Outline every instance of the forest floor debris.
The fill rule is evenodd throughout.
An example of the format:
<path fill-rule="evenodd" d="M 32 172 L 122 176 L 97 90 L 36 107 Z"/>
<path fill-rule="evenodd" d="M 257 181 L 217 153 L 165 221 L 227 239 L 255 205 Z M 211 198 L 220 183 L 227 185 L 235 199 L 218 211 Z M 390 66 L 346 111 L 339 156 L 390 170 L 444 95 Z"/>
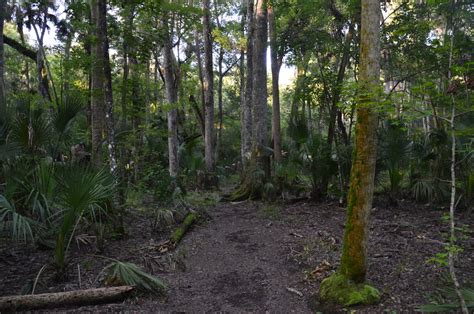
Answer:
<path fill-rule="evenodd" d="M 208 211 L 212 220 L 196 225 L 185 236 L 175 251 L 163 255 L 152 249 L 169 235 L 153 231 L 150 217 L 139 211 L 131 210 L 126 218 L 129 235 L 126 239 L 108 240 L 101 255 L 135 263 L 163 280 L 169 286 L 168 297 L 139 296 L 120 303 L 104 305 L 62 308 L 69 311 L 194 311 L 199 310 L 206 311 L 253 312 L 290 310 L 299 313 L 343 311 L 343 308 L 332 308 L 319 304 L 316 297 L 320 282 L 338 267 L 346 210 L 334 203 L 300 203 L 279 205 L 279 216 L 266 215 L 261 209 L 268 205 L 257 202 L 221 203 Z M 448 230 L 441 211 L 407 202 L 400 201 L 398 207 L 380 207 L 371 215 L 368 282 L 382 292 L 381 302 L 376 305 L 354 308 L 373 311 L 393 310 L 397 311 L 414 310 L 416 306 L 427 303 L 431 294 L 446 281 L 446 271 L 427 261 L 441 251 L 442 233 Z M 32 282 L 43 265 L 50 261 L 51 253 L 23 245 L 10 245 L 0 242 L 0 296 L 19 294 L 28 282 Z M 66 282 L 56 282 L 52 272 L 46 272 L 40 276 L 36 289 L 36 293 L 69 291 L 83 289 L 99 287 L 105 261 L 92 257 L 94 245 L 81 242 L 72 248 Z M 457 262 L 457 272 L 464 283 L 474 283 L 474 242 L 471 235 L 461 240 L 465 248 Z M 474 217 L 460 213 L 462 220 L 471 230 L 474 226 Z M 431 239 L 436 241 L 420 241 L 420 239 Z M 302 239 L 294 234 L 305 235 Z"/>

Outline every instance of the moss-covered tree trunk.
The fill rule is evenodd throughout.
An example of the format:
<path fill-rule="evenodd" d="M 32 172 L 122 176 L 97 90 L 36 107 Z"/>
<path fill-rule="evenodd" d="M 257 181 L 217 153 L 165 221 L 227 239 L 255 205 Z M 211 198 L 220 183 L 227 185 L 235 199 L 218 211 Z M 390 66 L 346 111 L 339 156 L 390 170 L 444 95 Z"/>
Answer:
<path fill-rule="evenodd" d="M 376 157 L 376 137 L 378 120 L 376 107 L 379 89 L 380 61 L 380 35 L 379 31 L 380 17 L 380 4 L 378 0 L 362 0 L 361 23 L 360 62 L 359 87 L 359 96 L 357 112 L 355 147 L 348 200 L 347 217 L 341 262 L 338 272 L 322 282 L 320 290 L 320 297 L 327 301 L 346 305 L 374 303 L 378 300 L 379 294 L 376 289 L 364 284 L 367 270 L 367 256 L 368 220 L 373 198 Z"/>

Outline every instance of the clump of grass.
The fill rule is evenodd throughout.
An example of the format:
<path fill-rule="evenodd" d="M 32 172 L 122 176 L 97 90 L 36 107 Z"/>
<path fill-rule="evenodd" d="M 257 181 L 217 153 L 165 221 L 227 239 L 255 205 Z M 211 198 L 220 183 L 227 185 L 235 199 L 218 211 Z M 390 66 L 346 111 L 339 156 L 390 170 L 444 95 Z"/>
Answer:
<path fill-rule="evenodd" d="M 267 203 L 260 207 L 260 209 L 261 211 L 264 216 L 271 219 L 279 219 L 281 216 L 281 207 L 275 204 Z"/>
<path fill-rule="evenodd" d="M 211 207 L 217 205 L 220 200 L 220 197 L 218 193 L 214 192 L 205 192 L 199 191 L 201 192 L 188 192 L 185 197 L 185 201 L 192 207 L 201 208 L 206 208 Z"/>

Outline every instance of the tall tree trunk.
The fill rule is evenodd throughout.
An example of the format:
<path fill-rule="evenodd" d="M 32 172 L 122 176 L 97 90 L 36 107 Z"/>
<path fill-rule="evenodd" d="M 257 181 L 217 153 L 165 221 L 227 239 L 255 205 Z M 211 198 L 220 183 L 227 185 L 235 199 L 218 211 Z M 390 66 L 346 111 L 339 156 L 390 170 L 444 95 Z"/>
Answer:
<path fill-rule="evenodd" d="M 222 141 L 223 115 L 223 80 L 224 76 L 222 62 L 223 64 L 224 51 L 222 47 L 221 47 L 219 51 L 218 66 L 218 92 L 217 90 L 218 96 L 218 125 L 219 125 L 217 146 L 219 147 L 221 145 Z"/>
<path fill-rule="evenodd" d="M 17 22 L 16 20 L 18 34 L 19 34 L 22 45 L 26 47 L 26 42 L 23 29 L 24 23 L 23 24 L 24 15 L 20 12 L 18 11 L 16 12 L 17 16 Z M 31 86 L 30 82 L 29 65 L 29 60 L 25 58 L 24 70 L 25 80 L 26 78 L 25 85 L 27 90 L 29 91 Z M 0 34 L 1 37 L 4 34 Z M 2 5 L 1 3 L 0 6 Z"/>
<path fill-rule="evenodd" d="M 91 68 L 91 119 L 92 141 L 92 154 L 93 162 L 96 167 L 100 167 L 102 165 L 101 154 L 101 148 L 103 137 L 103 131 L 105 107 L 104 84 L 104 47 L 101 38 L 103 38 L 102 22 L 101 20 L 102 16 L 100 6 L 100 0 L 91 0 L 91 12 L 92 32 L 94 39 L 91 44 L 91 55 L 92 59 Z"/>
<path fill-rule="evenodd" d="M 45 68 L 45 64 L 43 58 L 41 49 L 40 48 L 37 52 L 37 62 L 36 60 L 37 67 L 37 71 L 38 87 L 40 95 L 42 96 L 44 100 L 51 101 L 51 97 L 49 89 L 48 81 L 46 72 Z"/>
<path fill-rule="evenodd" d="M 86 111 L 86 115 L 87 125 L 92 127 L 92 65 L 88 70 L 87 76 L 88 80 L 88 85 Z M 92 49 L 90 41 L 85 41 L 84 46 L 85 54 L 91 58 L 92 60 Z"/>
<path fill-rule="evenodd" d="M 178 126 L 177 115 L 178 87 L 177 89 L 178 80 L 175 69 L 175 62 L 172 47 L 173 49 L 172 38 L 172 31 L 168 25 L 169 21 L 167 16 L 164 16 L 163 25 L 165 36 L 163 51 L 164 74 L 166 91 L 166 100 L 172 107 L 168 112 L 168 143 L 169 165 L 169 172 L 171 177 L 177 180 L 179 172 L 178 149 Z"/>
<path fill-rule="evenodd" d="M 159 68 L 158 53 L 155 48 L 153 51 L 153 56 L 154 60 L 153 63 L 154 67 L 153 72 L 153 102 L 158 105 L 159 101 Z"/>
<path fill-rule="evenodd" d="M 214 170 L 214 94 L 213 71 L 212 35 L 210 11 L 210 0 L 203 0 L 202 7 L 204 13 L 202 21 L 203 25 L 204 55 L 204 84 L 205 118 L 205 162 L 207 174 L 212 174 Z"/>
<path fill-rule="evenodd" d="M 64 76 L 62 90 L 62 94 L 63 94 L 67 95 L 69 90 L 70 80 L 70 68 L 71 70 L 70 60 L 71 50 L 72 40 L 75 34 L 71 31 L 69 31 L 67 35 L 64 52 L 65 57 L 64 58 Z M 26 71 L 28 71 L 28 68 L 26 68 Z"/>
<path fill-rule="evenodd" d="M 5 16 L 6 4 L 6 0 L 0 0 L 0 121 L 5 118 L 6 114 L 6 92 L 4 76 L 4 67 L 5 63 L 4 54 L 4 41 L 3 32 Z"/>
<path fill-rule="evenodd" d="M 51 95 L 49 89 L 49 80 L 51 81 L 52 87 L 53 92 L 55 97 L 55 101 L 58 102 L 57 94 L 52 80 L 52 76 L 49 70 L 43 43 L 44 38 L 47 28 L 48 6 L 44 6 L 40 13 L 43 15 L 40 21 L 35 22 L 31 24 L 37 39 L 39 48 L 37 54 L 37 71 L 38 75 L 39 91 L 43 98 L 45 100 L 50 102 L 52 100 Z M 41 27 L 39 31 L 36 22 Z"/>
<path fill-rule="evenodd" d="M 146 63 L 145 76 L 145 129 L 148 129 L 150 124 L 150 114 L 151 114 L 150 110 L 151 98 L 152 100 L 151 93 L 151 83 L 150 79 L 151 73 L 150 69 L 151 65 L 149 60 L 148 59 Z"/>
<path fill-rule="evenodd" d="M 129 51 L 129 64 L 131 92 L 131 102 L 132 128 L 136 134 L 137 142 L 139 142 L 140 135 L 139 134 L 139 128 L 141 123 L 142 109 L 143 104 L 142 101 L 140 83 L 140 79 L 139 66 L 135 51 Z"/>
<path fill-rule="evenodd" d="M 380 3 L 376 0 L 362 0 L 362 13 L 361 46 L 359 82 L 360 92 L 357 114 L 355 148 L 348 199 L 348 218 L 341 264 L 341 271 L 343 275 L 355 282 L 364 282 L 367 266 L 367 237 L 368 217 L 371 209 L 373 196 L 376 156 L 376 148 L 378 115 L 374 104 L 378 99 L 378 92 L 380 73 Z"/>
<path fill-rule="evenodd" d="M 276 25 L 275 16 L 273 5 L 268 4 L 268 11 L 269 33 L 270 40 L 271 54 L 272 85 L 272 134 L 273 140 L 274 158 L 276 163 L 280 162 L 282 158 L 281 151 L 281 141 L 280 118 L 280 108 L 279 85 L 279 81 L 280 63 L 278 58 L 277 43 Z"/>
<path fill-rule="evenodd" d="M 117 163 L 116 152 L 115 129 L 114 108 L 113 98 L 112 79 L 109 51 L 109 44 L 107 28 L 107 21 L 106 17 L 107 13 L 107 0 L 98 0 L 100 17 L 99 20 L 101 30 L 99 34 L 100 43 L 102 43 L 103 57 L 104 84 L 105 112 L 105 122 L 107 131 L 108 155 L 110 172 L 114 177 L 117 183 L 119 179 L 118 167 Z M 119 194 L 115 193 L 113 196 L 113 204 L 116 210 L 119 205 Z M 119 227 L 123 232 L 123 224 L 121 218 Z"/>
<path fill-rule="evenodd" d="M 254 4 L 253 0 L 247 0 L 247 23 L 248 27 L 247 44 L 247 74 L 245 88 L 245 100 L 243 101 L 242 114 L 241 140 L 242 152 L 242 162 L 245 168 L 245 166 L 250 157 L 252 146 L 252 137 L 253 129 L 252 108 L 253 82 L 253 61 L 254 39 L 255 28 L 254 13 Z"/>
<path fill-rule="evenodd" d="M 327 142 L 329 149 L 327 153 L 332 154 L 332 147 L 336 131 L 336 121 L 343 137 L 344 143 L 348 144 L 348 140 L 344 125 L 342 121 L 342 114 L 338 107 L 338 103 L 339 103 L 346 69 L 349 63 L 350 55 L 350 46 L 354 31 L 352 25 L 351 25 L 345 39 L 344 44 L 342 57 L 339 66 L 336 83 L 333 89 L 332 94 L 330 97 L 331 103 L 329 111 L 329 118 Z M 321 184 L 321 195 L 326 197 L 329 181 L 329 174 L 324 174 Z M 326 158 L 330 158 L 329 154 Z"/>
<path fill-rule="evenodd" d="M 244 132 L 244 107 L 246 103 L 245 98 L 245 49 L 242 45 L 240 52 L 239 65 L 239 80 L 240 110 L 241 134 L 241 141 L 243 140 Z M 241 17 L 241 32 L 242 38 L 245 34 L 246 8 L 246 4 L 245 0 L 242 0 Z M 244 161 L 244 147 L 241 143 L 241 160 Z"/>
<path fill-rule="evenodd" d="M 337 273 L 326 279 L 321 283 L 320 294 L 321 298 L 330 301 L 347 305 L 362 303 L 367 304 L 375 302 L 379 299 L 379 293 L 376 289 L 364 284 L 367 270 L 367 255 L 368 221 L 373 199 L 376 153 L 377 126 L 378 120 L 375 104 L 378 100 L 379 79 L 380 75 L 380 2 L 376 0 L 362 0 L 360 57 L 359 96 L 357 114 L 355 148 L 348 199 L 347 217 L 340 268 Z M 358 298 L 354 301 L 354 289 L 358 290 Z"/>
<path fill-rule="evenodd" d="M 253 117 L 254 128 L 252 145 L 258 159 L 259 166 L 263 169 L 268 177 L 270 173 L 269 160 L 265 153 L 265 147 L 268 147 L 268 134 L 267 81 L 266 57 L 268 32 L 267 21 L 267 0 L 257 0 L 255 20 L 256 29 L 255 34 L 253 68 L 253 90 L 252 95 Z"/>
<path fill-rule="evenodd" d="M 200 34 L 196 27 L 195 32 L 195 50 L 198 68 L 199 80 L 200 80 L 201 88 L 201 101 L 202 111 L 205 115 L 206 108 L 205 107 L 205 102 L 204 83 L 204 79 L 202 59 L 201 52 L 201 45 Z M 205 137 L 205 124 L 201 126 L 201 130 L 203 138 Z"/>
<path fill-rule="evenodd" d="M 122 112 L 121 121 L 121 125 L 123 129 L 126 129 L 127 123 L 127 114 L 128 92 L 129 71 L 128 54 L 128 44 L 124 40 L 123 47 L 123 72 L 122 77 L 121 100 L 121 106 Z"/>

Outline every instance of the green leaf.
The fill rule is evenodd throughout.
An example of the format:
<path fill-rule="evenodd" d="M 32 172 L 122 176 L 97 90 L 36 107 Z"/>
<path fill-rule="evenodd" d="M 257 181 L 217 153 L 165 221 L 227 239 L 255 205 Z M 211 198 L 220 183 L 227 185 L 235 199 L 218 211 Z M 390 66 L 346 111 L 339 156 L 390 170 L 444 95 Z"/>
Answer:
<path fill-rule="evenodd" d="M 114 260 L 113 262 L 103 269 L 109 272 L 105 282 L 109 285 L 127 285 L 134 286 L 140 290 L 150 293 L 155 294 L 162 294 L 166 291 L 167 287 L 160 279 L 145 272 L 139 268 L 136 264 Z"/>
<path fill-rule="evenodd" d="M 16 210 L 15 206 L 11 203 L 2 195 L 0 195 L 0 231 L 6 230 L 9 231 L 10 235 L 13 240 L 20 241 L 33 241 L 34 237 L 33 234 L 33 230 L 35 222 L 29 218 L 20 214 Z"/>

